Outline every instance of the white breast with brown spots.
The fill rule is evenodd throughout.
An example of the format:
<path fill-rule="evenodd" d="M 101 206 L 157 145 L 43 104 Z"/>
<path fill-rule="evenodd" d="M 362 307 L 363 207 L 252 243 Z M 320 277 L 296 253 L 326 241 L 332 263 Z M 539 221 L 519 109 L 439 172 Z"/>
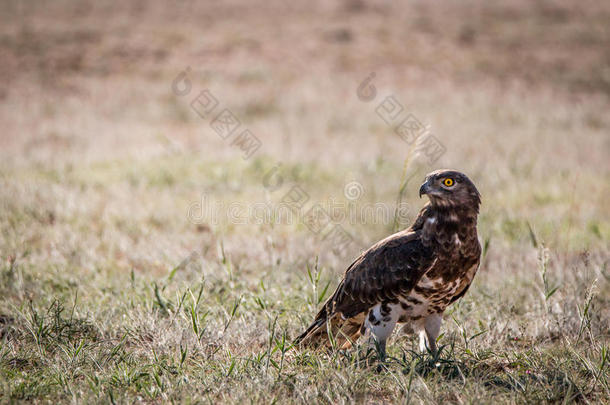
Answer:
<path fill-rule="evenodd" d="M 425 317 L 431 314 L 442 313 L 446 308 L 454 297 L 463 292 L 463 290 L 469 286 L 473 279 L 479 264 L 473 266 L 462 276 L 450 281 L 446 281 L 441 278 L 430 279 L 426 274 L 420 280 L 414 289 L 405 297 L 399 298 L 399 304 L 401 312 L 398 322 L 407 322 L 417 320 Z"/>
<path fill-rule="evenodd" d="M 377 304 L 369 312 L 364 325 L 365 332 L 374 338 L 380 346 L 385 347 L 385 343 L 397 323 L 409 323 L 404 327 L 405 332 L 420 332 L 420 348 L 424 351 L 428 348 L 436 350 L 435 340 L 438 336 L 443 312 L 454 297 L 464 291 L 469 285 L 474 277 L 478 264 L 471 267 L 463 276 L 447 282 L 441 278 L 432 279 L 425 275 L 420 280 L 416 286 L 407 296 L 399 298 L 398 302 L 385 302 Z"/>

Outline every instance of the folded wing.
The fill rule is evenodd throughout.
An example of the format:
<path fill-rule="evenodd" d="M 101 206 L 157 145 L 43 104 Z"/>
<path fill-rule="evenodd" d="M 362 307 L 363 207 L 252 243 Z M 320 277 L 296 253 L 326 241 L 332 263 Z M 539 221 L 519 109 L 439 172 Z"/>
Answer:
<path fill-rule="evenodd" d="M 343 279 L 333 294 L 326 302 L 308 329 L 296 339 L 295 343 L 318 345 L 328 343 L 328 331 L 329 329 L 341 347 L 358 338 L 366 315 L 369 309 L 378 303 L 396 301 L 400 295 L 406 295 L 433 264 L 434 256 L 431 249 L 423 245 L 419 237 L 420 231 L 409 230 L 397 233 L 379 242 L 363 253 L 346 271 Z"/>

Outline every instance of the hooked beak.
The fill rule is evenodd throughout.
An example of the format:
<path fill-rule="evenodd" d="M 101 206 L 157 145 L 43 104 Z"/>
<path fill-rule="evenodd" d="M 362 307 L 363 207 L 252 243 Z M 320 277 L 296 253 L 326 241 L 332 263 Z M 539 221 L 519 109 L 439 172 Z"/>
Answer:
<path fill-rule="evenodd" d="M 419 197 L 421 198 L 422 195 L 427 194 L 428 194 L 429 188 L 428 182 L 426 180 L 426 182 L 422 184 L 419 190 Z"/>

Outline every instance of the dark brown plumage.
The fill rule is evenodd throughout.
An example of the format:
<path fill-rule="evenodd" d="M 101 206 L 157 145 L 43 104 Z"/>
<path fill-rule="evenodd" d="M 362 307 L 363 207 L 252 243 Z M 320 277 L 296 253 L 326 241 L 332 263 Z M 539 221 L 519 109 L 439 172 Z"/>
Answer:
<path fill-rule="evenodd" d="M 347 269 L 343 279 L 335 291 L 320 310 L 312 324 L 295 340 L 296 344 L 317 346 L 329 344 L 328 334 L 330 330 L 339 347 L 347 348 L 364 333 L 385 352 L 385 343 L 397 323 L 409 323 L 409 327 L 420 334 L 420 348 L 435 351 L 442 315 L 447 306 L 465 294 L 478 268 L 481 250 L 476 228 L 480 202 L 480 194 L 467 176 L 459 172 L 451 170 L 440 170 L 428 174 L 419 194 L 426 194 L 430 200 L 422 209 L 411 227 L 381 240 L 359 256 Z"/>

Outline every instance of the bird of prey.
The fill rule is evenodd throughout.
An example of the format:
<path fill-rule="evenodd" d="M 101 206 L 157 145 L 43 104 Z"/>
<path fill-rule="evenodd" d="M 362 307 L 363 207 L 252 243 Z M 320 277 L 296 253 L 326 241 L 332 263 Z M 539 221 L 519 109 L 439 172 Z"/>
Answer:
<path fill-rule="evenodd" d="M 419 191 L 419 196 L 427 195 L 430 201 L 421 210 L 411 227 L 383 239 L 364 252 L 350 265 L 336 290 L 323 306 L 310 326 L 294 342 L 303 346 L 331 346 L 329 332 L 338 348 L 349 348 L 362 334 L 380 350 L 381 359 L 385 358 L 386 341 L 398 323 L 408 323 L 404 327 L 419 334 L 419 346 L 421 351 L 437 352 L 436 341 L 439 335 L 443 312 L 447 307 L 465 294 L 469 287 L 479 266 L 481 250 L 477 235 L 477 219 L 481 201 L 479 192 L 471 180 L 463 173 L 452 170 L 438 170 L 428 174 Z"/>

